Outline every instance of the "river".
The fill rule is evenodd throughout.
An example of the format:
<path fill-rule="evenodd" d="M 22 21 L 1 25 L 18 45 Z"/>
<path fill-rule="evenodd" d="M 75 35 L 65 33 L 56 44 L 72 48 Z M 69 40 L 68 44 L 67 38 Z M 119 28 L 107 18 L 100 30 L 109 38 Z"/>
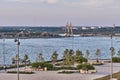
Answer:
<path fill-rule="evenodd" d="M 79 49 L 80 50 L 85 54 L 86 50 L 89 50 L 90 54 L 89 58 L 94 59 L 95 59 L 96 56 L 95 55 L 96 50 L 99 49 L 101 50 L 101 54 L 100 58 L 105 59 L 111 58 L 110 57 L 110 51 L 111 41 L 110 37 L 73 37 L 75 38 L 70 37 L 66 37 L 64 38 L 42 38 L 26 39 L 20 39 L 20 46 L 19 50 L 20 48 L 19 55 L 20 53 L 20 58 L 23 58 L 24 54 L 28 54 L 29 58 L 31 61 L 32 62 L 36 61 L 36 58 L 39 53 L 42 53 L 45 60 L 50 60 L 51 53 L 52 54 L 55 50 L 59 54 L 58 58 L 61 59 L 63 55 L 64 50 L 67 49 L 71 49 L 73 48 L 75 50 Z M 14 39 L 5 39 L 5 60 L 7 64 L 11 64 L 12 60 L 11 61 L 12 57 L 14 57 L 17 52 L 17 46 L 15 42 L 14 43 Z M 117 53 L 117 52 L 120 48 L 120 37 L 113 37 L 112 42 L 113 40 L 113 46 L 115 49 L 116 56 L 115 54 L 116 57 Z M 0 39 L 0 64 L 3 64 L 3 39 Z"/>

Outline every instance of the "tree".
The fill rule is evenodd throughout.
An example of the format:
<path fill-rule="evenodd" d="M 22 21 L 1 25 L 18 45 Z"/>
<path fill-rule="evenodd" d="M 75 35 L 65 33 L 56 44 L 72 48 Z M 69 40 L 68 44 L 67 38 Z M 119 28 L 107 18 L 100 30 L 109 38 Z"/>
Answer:
<path fill-rule="evenodd" d="M 120 50 L 119 48 L 117 56 L 118 55 L 120 58 Z"/>
<path fill-rule="evenodd" d="M 78 48 L 78 50 L 76 50 L 76 56 L 83 56 L 82 51 L 81 52 Z"/>
<path fill-rule="evenodd" d="M 57 51 L 56 50 L 51 56 L 51 59 L 54 64 L 57 60 L 58 56 Z"/>
<path fill-rule="evenodd" d="M 69 52 L 70 55 L 72 56 L 74 53 L 73 49 L 70 49 Z"/>
<path fill-rule="evenodd" d="M 115 56 L 115 51 L 114 47 L 111 47 L 111 49 L 110 47 L 111 53 L 112 58 L 114 54 Z"/>
<path fill-rule="evenodd" d="M 40 54 L 37 56 L 36 62 L 44 62 L 44 59 L 42 53 L 38 53 Z"/>
<path fill-rule="evenodd" d="M 99 62 L 99 59 L 98 59 L 101 54 L 101 53 L 100 49 L 97 49 L 95 54 L 97 58 L 96 61 Z"/>
<path fill-rule="evenodd" d="M 86 55 L 84 56 L 88 59 L 90 54 L 89 50 L 86 50 Z"/>
<path fill-rule="evenodd" d="M 82 51 L 78 50 L 77 49 L 74 57 L 74 61 L 77 62 L 82 62 L 80 61 L 83 56 Z"/>
<path fill-rule="evenodd" d="M 73 52 L 75 51 L 71 50 L 66 49 L 64 52 L 63 59 L 64 66 L 65 65 L 69 66 L 72 65 L 74 62 L 74 58 L 73 54 L 75 54 Z"/>
<path fill-rule="evenodd" d="M 18 54 L 16 54 L 15 57 L 12 58 L 12 64 L 18 65 L 17 64 L 18 58 Z M 20 62 L 20 57 L 19 60 Z"/>
<path fill-rule="evenodd" d="M 23 64 L 24 62 L 27 67 L 27 63 L 31 63 L 30 62 L 29 58 L 27 54 L 25 54 L 23 60 Z"/>

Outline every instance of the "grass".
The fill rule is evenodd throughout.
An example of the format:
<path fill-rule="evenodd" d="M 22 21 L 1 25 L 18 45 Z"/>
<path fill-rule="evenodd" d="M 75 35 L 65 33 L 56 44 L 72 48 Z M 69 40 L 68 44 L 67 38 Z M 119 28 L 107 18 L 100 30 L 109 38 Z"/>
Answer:
<path fill-rule="evenodd" d="M 99 78 L 93 80 L 110 80 L 110 75 L 109 75 Z M 120 80 L 120 72 L 115 73 L 113 74 L 113 78 L 118 78 L 116 79 Z"/>

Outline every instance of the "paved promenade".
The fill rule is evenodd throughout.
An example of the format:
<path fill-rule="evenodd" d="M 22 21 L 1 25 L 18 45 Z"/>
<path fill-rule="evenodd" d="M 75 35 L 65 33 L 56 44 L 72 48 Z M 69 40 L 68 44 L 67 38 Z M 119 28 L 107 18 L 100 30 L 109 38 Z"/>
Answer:
<path fill-rule="evenodd" d="M 96 78 L 104 76 L 110 74 L 110 63 L 106 63 L 105 65 L 99 66 L 95 66 L 97 71 L 98 71 L 98 72 L 91 74 L 82 74 L 78 73 L 70 74 L 58 74 L 57 71 L 36 71 L 35 74 L 20 74 L 20 80 L 94 80 Z M 1 72 L 0 73 L 0 80 L 17 80 L 17 74 L 9 74 Z M 115 63 L 113 64 L 114 66 L 113 71 L 114 73 L 120 71 L 120 64 L 119 63 Z"/>

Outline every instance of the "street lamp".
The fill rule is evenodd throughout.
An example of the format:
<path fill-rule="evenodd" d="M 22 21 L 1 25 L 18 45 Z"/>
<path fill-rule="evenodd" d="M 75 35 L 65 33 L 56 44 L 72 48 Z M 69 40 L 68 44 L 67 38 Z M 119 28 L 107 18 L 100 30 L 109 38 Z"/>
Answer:
<path fill-rule="evenodd" d="M 112 34 L 111 37 L 111 49 L 110 47 L 111 54 L 110 52 L 111 56 L 111 71 L 110 80 L 114 79 L 112 78 L 113 76 L 112 77 L 113 71 L 113 64 L 112 60 L 114 53 L 114 49 L 113 45 Z"/>
<path fill-rule="evenodd" d="M 6 72 L 6 68 L 5 59 L 5 36 L 6 35 L 2 34 L 3 40 L 3 67 Z"/>
<path fill-rule="evenodd" d="M 17 77 L 18 79 L 16 80 L 19 80 L 19 49 L 20 43 L 19 38 L 19 34 L 18 34 L 16 39 L 14 41 L 16 42 L 17 48 Z"/>

